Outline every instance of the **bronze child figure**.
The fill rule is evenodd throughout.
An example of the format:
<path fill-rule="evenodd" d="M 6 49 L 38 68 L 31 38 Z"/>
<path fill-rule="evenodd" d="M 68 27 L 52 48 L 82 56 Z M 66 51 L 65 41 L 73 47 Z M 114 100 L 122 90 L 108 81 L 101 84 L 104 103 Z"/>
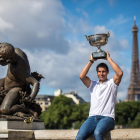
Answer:
<path fill-rule="evenodd" d="M 36 119 L 41 112 L 41 108 L 35 103 L 33 101 L 35 98 L 39 90 L 39 85 L 40 85 L 39 81 L 41 78 L 45 78 L 43 76 L 38 74 L 39 73 L 30 73 L 30 67 L 29 62 L 27 56 L 22 50 L 18 48 L 14 48 L 11 44 L 7 43 L 0 43 L 0 65 L 4 66 L 8 64 L 8 68 L 6 77 L 2 79 L 0 79 L 0 105 L 1 103 L 0 110 L 0 114 L 7 115 L 12 115 L 18 112 L 26 113 L 27 114 L 32 114 Z M 32 85 L 32 89 L 31 91 L 30 85 Z M 33 78 L 37 75 L 39 75 L 35 78 Z M 39 78 L 37 81 L 37 77 Z M 31 75 L 36 75 L 34 76 Z"/>

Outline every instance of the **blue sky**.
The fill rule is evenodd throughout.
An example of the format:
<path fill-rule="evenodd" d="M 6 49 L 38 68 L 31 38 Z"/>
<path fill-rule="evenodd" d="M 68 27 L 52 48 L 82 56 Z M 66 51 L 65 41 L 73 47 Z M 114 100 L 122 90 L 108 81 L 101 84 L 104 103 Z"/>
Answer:
<path fill-rule="evenodd" d="M 67 0 L 27 0 L 14 0 L 14 3 L 9 0 L 0 0 L 0 33 L 1 42 L 8 42 L 21 49 L 28 55 L 31 70 L 42 74 L 46 78 L 41 81 L 41 87 L 39 94 L 53 95 L 55 90 L 61 88 L 64 92 L 71 91 L 77 91 L 79 96 L 88 101 L 90 100 L 90 95 L 88 90 L 79 79 L 79 75 L 82 69 L 89 60 L 90 53 L 98 49 L 89 45 L 84 35 L 89 35 L 99 33 L 106 33 L 111 30 L 111 34 L 107 44 L 101 49 L 108 51 L 112 59 L 120 66 L 124 73 L 122 81 L 119 87 L 117 99 L 126 100 L 127 90 L 129 84 L 131 68 L 132 50 L 132 28 L 134 24 L 134 15 L 136 15 L 136 25 L 140 28 L 140 0 Z M 98 80 L 95 69 L 97 64 L 101 62 L 104 62 L 108 64 L 105 60 L 99 60 L 93 64 L 88 74 L 89 77 L 93 80 Z M 1 67 L 0 72 L 0 79 L 6 76 L 7 67 Z M 110 72 L 108 78 L 112 78 L 115 74 L 109 65 Z M 138 34 L 138 39 L 140 42 L 139 32 Z"/>

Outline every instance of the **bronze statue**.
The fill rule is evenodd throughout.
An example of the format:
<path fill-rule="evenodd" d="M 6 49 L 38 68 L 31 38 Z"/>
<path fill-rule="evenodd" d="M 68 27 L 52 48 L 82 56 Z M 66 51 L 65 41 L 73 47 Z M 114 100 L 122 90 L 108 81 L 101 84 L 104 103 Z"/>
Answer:
<path fill-rule="evenodd" d="M 35 103 L 35 101 L 34 100 L 39 90 L 40 80 L 40 79 L 44 77 L 36 72 L 32 73 L 30 73 L 30 67 L 29 62 L 27 56 L 22 50 L 18 48 L 14 48 L 11 44 L 7 43 L 0 43 L 0 65 L 4 66 L 8 64 L 8 69 L 6 77 L 2 79 L 0 79 L 0 114 L 3 115 L 10 115 L 25 116 L 27 115 L 35 117 L 33 118 L 38 118 L 38 117 L 41 113 L 41 109 L 39 105 Z M 31 90 L 30 85 L 32 85 L 32 89 Z"/>

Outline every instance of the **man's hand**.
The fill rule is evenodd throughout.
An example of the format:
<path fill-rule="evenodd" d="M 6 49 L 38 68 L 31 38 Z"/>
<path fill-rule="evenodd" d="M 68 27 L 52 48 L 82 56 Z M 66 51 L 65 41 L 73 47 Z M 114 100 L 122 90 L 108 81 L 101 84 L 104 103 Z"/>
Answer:
<path fill-rule="evenodd" d="M 90 55 L 90 60 L 94 61 L 93 62 L 97 60 L 98 59 L 94 59 L 92 56 L 92 52 Z"/>
<path fill-rule="evenodd" d="M 110 53 L 109 55 L 108 51 L 105 51 L 106 55 L 106 58 L 103 58 L 108 61 L 110 57 Z"/>

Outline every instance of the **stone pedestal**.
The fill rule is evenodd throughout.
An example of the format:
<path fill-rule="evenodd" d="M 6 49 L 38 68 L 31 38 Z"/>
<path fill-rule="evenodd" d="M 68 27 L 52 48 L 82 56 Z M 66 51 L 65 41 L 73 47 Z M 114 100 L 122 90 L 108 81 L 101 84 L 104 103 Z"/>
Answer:
<path fill-rule="evenodd" d="M 44 122 L 37 122 L 25 123 L 22 121 L 0 121 L 0 128 L 4 130 L 9 129 L 15 129 L 20 130 L 18 129 L 23 130 L 44 130 Z"/>
<path fill-rule="evenodd" d="M 5 130 L 10 129 L 25 130 L 43 130 L 45 129 L 44 122 L 40 120 L 36 119 L 37 120 L 33 120 L 33 122 L 29 123 L 25 123 L 23 119 L 21 118 L 0 118 L 0 129 Z"/>

